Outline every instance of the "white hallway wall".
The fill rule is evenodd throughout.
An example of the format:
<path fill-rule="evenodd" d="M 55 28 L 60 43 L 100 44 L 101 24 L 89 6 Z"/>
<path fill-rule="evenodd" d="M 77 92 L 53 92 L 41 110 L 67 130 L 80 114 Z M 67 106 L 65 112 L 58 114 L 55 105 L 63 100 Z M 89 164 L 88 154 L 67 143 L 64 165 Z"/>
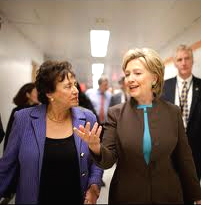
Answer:
<path fill-rule="evenodd" d="M 174 49 L 180 44 L 186 44 L 190 46 L 201 40 L 201 18 L 194 22 L 190 27 L 183 31 L 183 33 L 179 34 L 173 39 L 170 41 L 168 45 L 166 45 L 162 52 L 160 52 L 161 57 L 164 59 L 166 59 L 172 56 L 174 52 Z M 194 59 L 193 74 L 196 76 L 201 78 L 201 47 L 193 51 Z M 174 66 L 173 63 L 170 63 L 166 65 L 165 72 L 165 79 L 171 78 L 177 74 L 177 71 Z"/>
<path fill-rule="evenodd" d="M 6 129 L 7 124 L 12 108 L 13 110 L 14 104 L 11 102 L 14 96 L 22 85 L 26 83 L 31 81 L 32 73 L 32 61 L 36 61 L 39 65 L 43 60 L 43 56 L 42 52 L 35 48 L 31 41 L 24 36 L 14 27 L 6 22 L 2 26 L 0 30 L 0 97 L 1 95 L 0 102 L 0 111 L 2 119 L 4 130 Z M 3 143 L 1 143 L 0 148 L 0 156 L 2 152 L 2 147 Z"/>

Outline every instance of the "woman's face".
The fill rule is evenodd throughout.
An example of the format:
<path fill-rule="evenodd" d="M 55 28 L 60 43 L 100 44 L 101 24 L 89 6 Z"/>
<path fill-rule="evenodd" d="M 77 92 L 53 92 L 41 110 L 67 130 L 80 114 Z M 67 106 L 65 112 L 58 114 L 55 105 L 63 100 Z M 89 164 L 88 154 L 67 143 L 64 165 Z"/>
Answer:
<path fill-rule="evenodd" d="M 38 97 L 37 89 L 35 88 L 30 92 L 32 93 L 27 93 L 26 95 L 28 99 L 28 103 L 31 105 L 35 104 L 39 104 Z"/>
<path fill-rule="evenodd" d="M 58 106 L 64 107 L 66 109 L 76 106 L 78 106 L 79 101 L 78 100 L 78 95 L 77 82 L 75 78 L 70 74 L 72 73 L 68 73 L 68 77 L 66 76 L 62 82 L 57 82 L 56 87 L 56 89 L 54 93 L 48 94 L 48 96 L 50 99 L 53 98 L 53 101 L 50 100 L 50 103 L 54 104 Z"/>
<path fill-rule="evenodd" d="M 146 69 L 142 61 L 145 62 L 140 58 L 138 59 L 134 59 L 129 62 L 125 70 L 125 82 L 131 97 L 133 97 L 139 102 L 148 101 L 152 100 L 153 94 L 152 89 L 152 85 L 155 81 L 156 83 L 156 77 Z"/>

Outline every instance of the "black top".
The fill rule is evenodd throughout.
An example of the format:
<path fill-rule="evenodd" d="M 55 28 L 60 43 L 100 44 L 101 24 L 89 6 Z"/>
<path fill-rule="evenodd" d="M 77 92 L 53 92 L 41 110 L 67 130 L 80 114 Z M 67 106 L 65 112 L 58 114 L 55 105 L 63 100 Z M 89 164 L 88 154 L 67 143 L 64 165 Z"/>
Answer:
<path fill-rule="evenodd" d="M 39 204 L 81 204 L 82 199 L 81 195 L 80 176 L 79 165 L 78 158 L 73 135 L 63 139 L 56 139 L 46 138 L 44 150 L 43 162 L 41 174 L 40 184 L 39 199 Z"/>

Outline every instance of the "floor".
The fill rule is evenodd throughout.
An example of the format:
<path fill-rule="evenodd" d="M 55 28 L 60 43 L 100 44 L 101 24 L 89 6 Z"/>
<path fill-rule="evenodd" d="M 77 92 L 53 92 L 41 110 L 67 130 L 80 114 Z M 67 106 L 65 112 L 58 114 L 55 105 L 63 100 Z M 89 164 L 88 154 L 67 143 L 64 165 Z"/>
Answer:
<path fill-rule="evenodd" d="M 101 190 L 99 198 L 97 202 L 97 204 L 108 204 L 108 200 L 109 188 L 112 176 L 113 176 L 114 171 L 116 167 L 116 166 L 115 164 L 112 168 L 105 170 L 104 169 L 103 180 L 105 182 L 105 186 L 101 188 Z"/>

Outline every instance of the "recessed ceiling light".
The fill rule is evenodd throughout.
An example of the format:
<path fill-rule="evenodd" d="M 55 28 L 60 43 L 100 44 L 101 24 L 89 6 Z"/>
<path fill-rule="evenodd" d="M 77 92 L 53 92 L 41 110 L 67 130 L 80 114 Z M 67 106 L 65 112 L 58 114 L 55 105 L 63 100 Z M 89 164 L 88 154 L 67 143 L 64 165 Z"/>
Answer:
<path fill-rule="evenodd" d="M 90 33 L 91 52 L 92 57 L 105 57 L 107 53 L 108 42 L 109 42 L 110 31 L 106 30 L 91 30 Z"/>

